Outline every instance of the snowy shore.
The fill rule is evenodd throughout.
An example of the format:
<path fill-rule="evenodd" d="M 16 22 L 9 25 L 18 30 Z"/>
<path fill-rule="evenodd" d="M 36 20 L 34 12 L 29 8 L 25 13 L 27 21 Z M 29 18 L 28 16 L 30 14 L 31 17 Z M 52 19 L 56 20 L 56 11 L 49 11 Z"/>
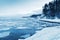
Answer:
<path fill-rule="evenodd" d="M 60 40 L 60 28 L 58 27 L 49 27 L 47 28 L 42 29 L 44 30 L 39 31 L 34 35 L 30 37 L 25 39 L 26 40 Z"/>

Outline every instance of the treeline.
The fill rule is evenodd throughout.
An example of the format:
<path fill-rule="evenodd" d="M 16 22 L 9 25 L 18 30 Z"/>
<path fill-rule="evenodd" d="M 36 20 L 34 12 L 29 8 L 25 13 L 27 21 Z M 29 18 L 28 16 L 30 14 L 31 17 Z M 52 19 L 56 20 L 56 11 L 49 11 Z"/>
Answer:
<path fill-rule="evenodd" d="M 60 0 L 54 0 L 56 1 L 49 2 L 49 3 L 44 5 L 43 9 L 43 13 L 45 17 L 51 19 L 55 19 L 56 17 L 60 19 Z"/>

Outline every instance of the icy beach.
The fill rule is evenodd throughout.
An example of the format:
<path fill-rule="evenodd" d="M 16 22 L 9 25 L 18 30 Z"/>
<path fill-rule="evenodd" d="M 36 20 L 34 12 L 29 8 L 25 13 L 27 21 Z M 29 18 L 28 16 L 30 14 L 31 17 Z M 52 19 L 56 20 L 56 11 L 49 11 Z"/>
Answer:
<path fill-rule="evenodd" d="M 24 40 L 60 40 L 60 27 L 50 27 L 48 28 L 44 28 L 43 30 L 39 31 L 34 35 Z"/>

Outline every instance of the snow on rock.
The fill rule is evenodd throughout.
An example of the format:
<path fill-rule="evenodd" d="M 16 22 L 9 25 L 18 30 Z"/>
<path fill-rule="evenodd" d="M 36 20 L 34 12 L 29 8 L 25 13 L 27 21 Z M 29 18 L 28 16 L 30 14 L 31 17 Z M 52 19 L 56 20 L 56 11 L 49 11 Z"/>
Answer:
<path fill-rule="evenodd" d="M 44 30 L 39 31 L 34 35 L 30 37 L 25 39 L 26 40 L 60 40 L 60 28 L 58 27 L 49 27 L 47 28 L 42 29 Z"/>

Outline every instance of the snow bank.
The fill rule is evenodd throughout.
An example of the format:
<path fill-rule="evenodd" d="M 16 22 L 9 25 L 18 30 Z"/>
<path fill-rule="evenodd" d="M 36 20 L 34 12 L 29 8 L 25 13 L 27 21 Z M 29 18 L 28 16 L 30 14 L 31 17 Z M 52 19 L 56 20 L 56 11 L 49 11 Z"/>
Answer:
<path fill-rule="evenodd" d="M 42 20 L 47 21 L 56 22 L 60 22 L 60 19 L 39 19 Z"/>
<path fill-rule="evenodd" d="M 24 40 L 60 40 L 60 28 L 58 27 L 49 27 L 51 28 L 46 28 L 40 31 L 39 31 L 34 35 Z"/>

